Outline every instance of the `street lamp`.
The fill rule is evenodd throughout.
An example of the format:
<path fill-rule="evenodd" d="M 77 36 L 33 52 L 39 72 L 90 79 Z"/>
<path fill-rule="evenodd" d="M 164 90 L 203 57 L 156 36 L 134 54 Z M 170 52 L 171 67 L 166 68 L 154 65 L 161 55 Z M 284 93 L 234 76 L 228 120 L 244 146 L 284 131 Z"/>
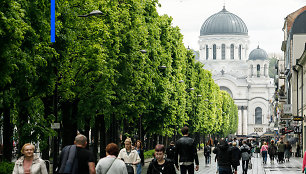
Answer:
<path fill-rule="evenodd" d="M 184 80 L 179 80 L 179 83 L 184 83 Z"/>
<path fill-rule="evenodd" d="M 166 69 L 167 67 L 163 65 L 158 67 L 160 69 Z"/>
<path fill-rule="evenodd" d="M 96 16 L 104 14 L 99 10 L 94 10 L 88 14 L 84 15 L 78 15 L 78 17 L 83 17 Z"/>

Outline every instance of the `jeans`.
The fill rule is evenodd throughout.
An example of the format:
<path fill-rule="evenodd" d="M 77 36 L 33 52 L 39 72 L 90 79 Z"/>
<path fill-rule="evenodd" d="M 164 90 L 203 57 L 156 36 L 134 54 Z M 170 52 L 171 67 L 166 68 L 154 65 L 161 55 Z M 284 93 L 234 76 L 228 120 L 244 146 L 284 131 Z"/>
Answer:
<path fill-rule="evenodd" d="M 137 164 L 136 168 L 137 166 L 136 170 L 137 168 L 137 171 L 136 173 L 138 174 L 141 174 L 142 166 L 142 164 L 141 163 Z"/>
<path fill-rule="evenodd" d="M 187 165 L 189 166 L 184 165 L 180 165 L 180 168 L 181 174 L 187 174 L 187 170 L 188 172 L 188 174 L 194 174 L 194 165 L 193 164 L 191 165 Z"/>
<path fill-rule="evenodd" d="M 262 151 L 263 162 L 266 163 L 267 161 L 267 151 Z"/>
<path fill-rule="evenodd" d="M 243 174 L 247 174 L 248 166 L 249 160 L 242 160 L 242 164 Z"/>
<path fill-rule="evenodd" d="M 212 158 L 208 155 L 209 156 L 205 156 L 205 164 L 209 164 L 210 162 L 210 158 Z"/>
<path fill-rule="evenodd" d="M 219 174 L 232 174 L 232 172 L 230 167 L 227 167 L 219 166 Z"/>

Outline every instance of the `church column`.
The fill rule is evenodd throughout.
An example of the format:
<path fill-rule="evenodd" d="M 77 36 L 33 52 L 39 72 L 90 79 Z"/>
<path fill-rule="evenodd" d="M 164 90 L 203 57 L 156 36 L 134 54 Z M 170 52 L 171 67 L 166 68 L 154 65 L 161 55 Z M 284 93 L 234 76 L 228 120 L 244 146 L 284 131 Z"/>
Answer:
<path fill-rule="evenodd" d="M 253 77 L 257 77 L 257 64 L 253 64 Z"/>
<path fill-rule="evenodd" d="M 243 113 L 243 135 L 247 135 L 248 133 L 248 117 L 247 110 L 247 106 L 244 106 Z"/>
<path fill-rule="evenodd" d="M 213 60 L 213 44 L 208 45 L 209 47 L 209 60 Z"/>
<path fill-rule="evenodd" d="M 238 135 L 242 135 L 242 114 L 241 116 L 242 113 L 240 107 L 238 109 Z"/>

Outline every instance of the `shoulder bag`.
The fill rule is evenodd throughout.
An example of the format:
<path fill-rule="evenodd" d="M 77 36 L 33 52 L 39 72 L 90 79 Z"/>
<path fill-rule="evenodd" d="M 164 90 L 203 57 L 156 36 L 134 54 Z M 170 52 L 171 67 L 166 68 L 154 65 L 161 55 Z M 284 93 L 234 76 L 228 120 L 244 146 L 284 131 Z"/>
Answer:
<path fill-rule="evenodd" d="M 108 169 L 106 170 L 105 174 L 107 174 L 109 170 L 113 164 L 116 159 L 116 157 L 112 162 Z"/>

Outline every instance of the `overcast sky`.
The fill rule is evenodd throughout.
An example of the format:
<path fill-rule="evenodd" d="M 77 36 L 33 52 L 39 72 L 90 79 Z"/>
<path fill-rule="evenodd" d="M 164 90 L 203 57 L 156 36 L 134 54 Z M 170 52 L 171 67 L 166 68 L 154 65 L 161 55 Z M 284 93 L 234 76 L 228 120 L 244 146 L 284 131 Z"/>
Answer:
<path fill-rule="evenodd" d="M 226 10 L 240 17 L 244 21 L 247 26 L 250 39 L 249 52 L 256 48 L 259 42 L 260 47 L 268 53 L 272 53 L 281 54 L 281 43 L 283 40 L 283 34 L 282 29 L 284 22 L 284 18 L 289 14 L 306 5 L 306 0 L 158 0 L 162 7 L 158 8 L 159 15 L 167 14 L 173 18 L 173 26 L 178 26 L 181 30 L 181 32 L 184 36 L 184 44 L 195 50 L 199 50 L 198 41 L 200 33 L 200 29 L 205 20 L 212 15 L 222 10 L 225 1 Z"/>

